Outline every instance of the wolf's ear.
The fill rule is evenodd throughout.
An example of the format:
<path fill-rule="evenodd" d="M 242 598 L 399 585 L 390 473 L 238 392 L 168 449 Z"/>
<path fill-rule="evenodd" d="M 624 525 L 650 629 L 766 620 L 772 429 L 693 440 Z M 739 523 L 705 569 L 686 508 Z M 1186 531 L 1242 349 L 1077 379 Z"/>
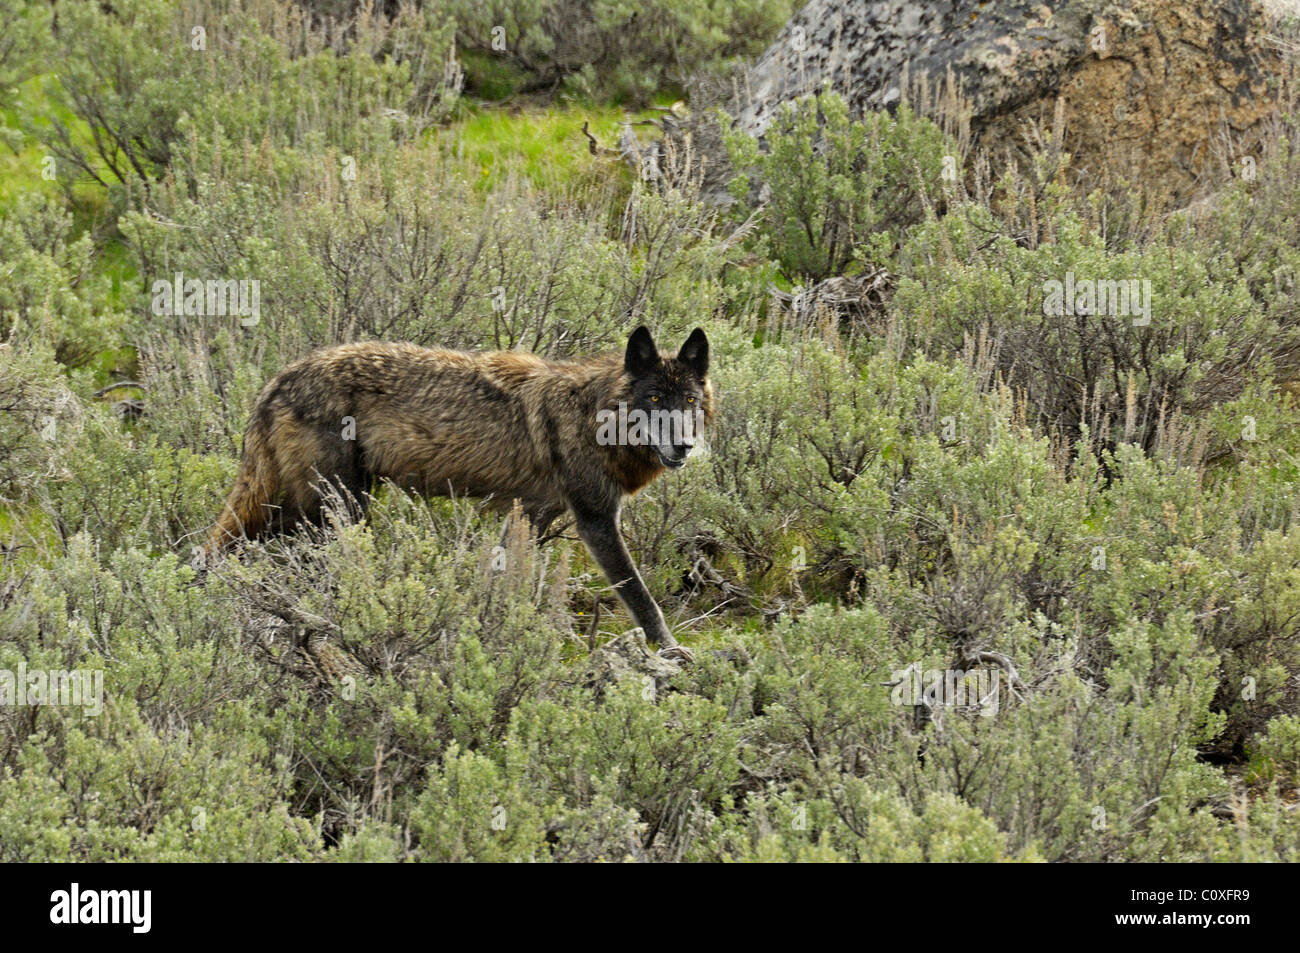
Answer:
<path fill-rule="evenodd" d="M 628 342 L 625 358 L 625 370 L 634 378 L 643 377 L 651 373 L 659 367 L 661 359 L 650 332 L 645 326 L 640 326 L 631 335 Z"/>
<path fill-rule="evenodd" d="M 707 376 L 709 364 L 709 348 L 707 338 L 704 331 L 697 327 L 687 339 L 678 353 L 677 360 L 688 367 L 696 376 L 702 380 Z"/>

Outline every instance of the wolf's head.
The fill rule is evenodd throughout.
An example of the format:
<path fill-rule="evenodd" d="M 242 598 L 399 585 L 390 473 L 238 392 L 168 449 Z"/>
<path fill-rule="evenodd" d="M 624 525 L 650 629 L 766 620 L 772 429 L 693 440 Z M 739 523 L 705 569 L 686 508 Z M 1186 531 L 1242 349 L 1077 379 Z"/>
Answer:
<path fill-rule="evenodd" d="M 709 351 L 707 337 L 701 328 L 694 329 L 676 355 L 659 352 L 647 327 L 640 326 L 629 338 L 623 367 L 631 382 L 628 409 L 629 416 L 639 410 L 648 426 L 646 443 L 664 466 L 674 470 L 682 466 L 702 435 L 701 430 L 711 424 L 713 416 L 713 390 L 708 379 Z"/>

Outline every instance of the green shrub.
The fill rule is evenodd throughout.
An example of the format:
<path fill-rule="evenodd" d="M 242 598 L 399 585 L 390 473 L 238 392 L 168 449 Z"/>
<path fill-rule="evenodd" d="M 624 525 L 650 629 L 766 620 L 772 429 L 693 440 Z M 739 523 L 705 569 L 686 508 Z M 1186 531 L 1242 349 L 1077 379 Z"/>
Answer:
<path fill-rule="evenodd" d="M 729 132 L 724 136 L 730 160 L 737 173 L 729 187 L 745 216 L 764 206 L 763 234 L 788 279 L 817 281 L 855 267 L 887 264 L 908 228 L 922 220 L 937 194 L 945 154 L 953 153 L 937 126 L 901 104 L 895 116 L 872 112 L 860 120 L 851 119 L 844 97 L 828 89 L 781 106 L 762 143 L 742 132 Z"/>
<path fill-rule="evenodd" d="M 1252 757 L 1253 775 L 1262 780 L 1277 780 L 1293 785 L 1300 780 L 1300 718 L 1289 714 L 1279 716 L 1269 721 L 1264 732 L 1254 738 Z"/>
<path fill-rule="evenodd" d="M 1296 328 L 1267 316 L 1231 264 L 1207 255 L 1176 220 L 1147 247 L 1113 253 L 1073 210 L 1061 210 L 1051 222 L 1055 240 L 1025 249 L 1015 237 L 1001 232 L 988 210 L 972 203 L 915 229 L 901 255 L 907 264 L 892 304 L 920 346 L 945 353 L 984 334 L 993 343 L 997 372 L 1024 393 L 1041 426 L 1072 441 L 1085 426 L 1104 445 L 1133 441 L 1150 450 L 1177 415 L 1199 415 L 1243 393 L 1250 382 L 1271 379 L 1278 358 L 1296 347 Z M 1137 283 L 1138 297 L 1120 301 L 1109 313 L 1071 314 L 1062 298 L 1086 282 Z M 1077 289 L 1074 302 L 1081 308 L 1102 308 Z"/>
<path fill-rule="evenodd" d="M 29 500 L 40 483 L 61 477 L 76 433 L 84 423 L 81 403 L 69 387 L 48 349 L 0 344 L 0 461 L 0 502 L 21 502 Z"/>
<path fill-rule="evenodd" d="M 757 53 L 793 12 L 791 0 L 748 0 L 722 5 L 693 0 L 661 0 L 634 4 L 618 0 L 492 0 L 486 3 L 449 0 L 445 10 L 455 19 L 457 44 L 476 55 L 467 57 L 469 87 L 485 97 L 498 99 L 510 92 L 550 87 L 566 80 L 573 91 L 586 95 L 603 94 L 636 103 L 645 103 L 668 83 L 679 86 L 717 59 Z"/>
<path fill-rule="evenodd" d="M 361 11 L 340 30 L 305 21 L 302 9 L 288 0 L 262 0 L 247 4 L 224 0 L 207 0 L 191 10 L 160 0 L 127 0 L 109 5 L 60 2 L 47 95 L 55 108 L 28 126 L 70 170 L 104 184 L 115 182 L 148 189 L 150 181 L 161 177 L 192 131 L 206 153 L 267 144 L 313 150 L 332 145 L 346 153 L 362 153 L 390 139 L 406 140 L 447 114 L 459 89 L 451 46 L 451 24 L 439 18 L 436 7 L 405 6 L 391 20 L 375 7 Z M 83 136 L 66 117 L 75 116 L 89 127 L 90 137 Z"/>
<path fill-rule="evenodd" d="M 5 279 L 0 288 L 0 332 L 7 338 L 48 343 L 59 362 L 75 367 L 90 363 L 104 349 L 115 345 L 126 317 L 112 307 L 109 281 L 94 268 L 95 248 L 89 233 L 72 238 L 72 214 L 53 200 L 37 192 L 21 192 L 9 207 L 0 211 L 0 259 L 5 262 Z"/>

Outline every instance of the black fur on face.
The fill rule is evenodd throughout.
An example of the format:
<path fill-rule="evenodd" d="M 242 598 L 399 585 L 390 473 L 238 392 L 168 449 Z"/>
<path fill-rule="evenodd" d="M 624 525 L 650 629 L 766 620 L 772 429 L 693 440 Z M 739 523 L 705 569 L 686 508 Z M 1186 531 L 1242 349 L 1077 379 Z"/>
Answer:
<path fill-rule="evenodd" d="M 649 422 L 649 449 L 665 467 L 675 469 L 682 467 L 711 415 L 712 395 L 707 376 L 709 359 L 707 338 L 702 329 L 695 329 L 675 356 L 666 356 L 659 352 L 648 329 L 642 325 L 630 336 L 625 360 L 625 370 L 633 380 L 628 412 L 640 411 Z"/>

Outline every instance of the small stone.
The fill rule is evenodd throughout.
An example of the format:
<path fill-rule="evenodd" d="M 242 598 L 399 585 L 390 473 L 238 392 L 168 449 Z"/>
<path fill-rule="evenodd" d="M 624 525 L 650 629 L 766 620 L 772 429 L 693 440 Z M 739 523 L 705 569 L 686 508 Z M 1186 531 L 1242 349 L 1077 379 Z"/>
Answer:
<path fill-rule="evenodd" d="M 638 681 L 657 697 L 658 692 L 664 688 L 669 680 L 681 671 L 681 663 L 659 657 L 648 646 L 642 628 L 635 628 L 599 646 L 590 655 L 587 665 L 587 683 L 601 693 L 606 688 L 630 678 Z"/>

